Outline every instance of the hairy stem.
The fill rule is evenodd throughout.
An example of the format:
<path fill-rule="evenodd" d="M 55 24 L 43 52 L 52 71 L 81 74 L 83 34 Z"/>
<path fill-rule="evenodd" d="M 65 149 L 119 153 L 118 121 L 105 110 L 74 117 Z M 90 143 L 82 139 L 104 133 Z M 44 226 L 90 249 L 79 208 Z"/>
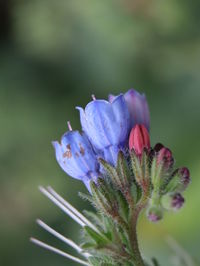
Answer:
<path fill-rule="evenodd" d="M 137 235 L 137 223 L 139 215 L 143 208 L 145 208 L 148 200 L 148 190 L 146 190 L 141 200 L 136 207 L 136 208 L 131 210 L 131 214 L 129 228 L 129 239 L 132 249 L 134 256 L 134 260 L 135 266 L 145 266 L 141 253 L 139 247 Z"/>
<path fill-rule="evenodd" d="M 134 256 L 134 262 L 136 266 L 145 266 L 145 265 L 142 258 L 139 248 L 137 234 L 137 226 L 138 214 L 140 213 L 133 212 L 132 216 L 130 220 L 129 237 L 130 242 Z"/>

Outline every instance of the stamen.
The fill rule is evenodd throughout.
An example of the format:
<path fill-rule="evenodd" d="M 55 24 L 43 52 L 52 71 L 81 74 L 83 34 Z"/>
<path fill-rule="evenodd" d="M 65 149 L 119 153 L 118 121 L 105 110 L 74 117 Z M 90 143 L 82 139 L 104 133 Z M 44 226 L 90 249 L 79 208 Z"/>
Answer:
<path fill-rule="evenodd" d="M 43 187 L 39 187 L 39 190 L 46 196 L 56 205 L 61 209 L 75 221 L 81 226 L 84 227 L 86 224 L 78 217 L 71 211 L 67 208 L 59 201 L 44 188 Z"/>
<path fill-rule="evenodd" d="M 69 120 L 67 123 L 69 131 L 72 131 L 73 130 L 71 124 Z"/>
<path fill-rule="evenodd" d="M 91 96 L 94 101 L 96 100 L 96 98 L 94 94 L 91 95 Z"/>
<path fill-rule="evenodd" d="M 50 193 L 66 207 L 72 212 L 79 218 L 88 226 L 94 230 L 99 233 L 99 231 L 90 221 L 75 208 L 68 202 L 58 194 L 57 194 L 54 189 L 49 186 L 47 188 Z"/>
<path fill-rule="evenodd" d="M 85 261 L 82 260 L 69 254 L 62 251 L 52 246 L 45 244 L 45 243 L 38 240 L 34 238 L 30 238 L 30 241 L 35 244 L 39 246 L 44 248 L 53 252 L 69 259 L 71 259 L 71 260 L 83 265 L 90 266 L 91 266 L 90 264 Z"/>
<path fill-rule="evenodd" d="M 84 251 L 75 243 L 71 240 L 65 237 L 50 227 L 42 221 L 39 219 L 36 220 L 36 221 L 39 226 L 41 226 L 44 230 L 48 231 L 48 232 L 56 237 L 76 250 L 79 254 L 80 253 L 87 258 L 88 257 L 91 255 L 87 253 L 84 254 Z"/>

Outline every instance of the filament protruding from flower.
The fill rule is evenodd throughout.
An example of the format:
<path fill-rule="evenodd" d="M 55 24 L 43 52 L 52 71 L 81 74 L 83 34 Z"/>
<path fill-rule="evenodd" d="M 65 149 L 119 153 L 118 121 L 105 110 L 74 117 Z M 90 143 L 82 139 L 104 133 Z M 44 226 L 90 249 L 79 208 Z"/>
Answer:
<path fill-rule="evenodd" d="M 30 241 L 35 244 L 46 249 L 51 251 L 62 256 L 78 263 L 82 265 L 90 266 L 90 264 L 85 261 L 71 255 L 60 250 L 41 241 L 34 238 L 30 238 Z"/>
<path fill-rule="evenodd" d="M 62 210 L 75 221 L 82 227 L 88 226 L 94 230 L 95 231 L 99 233 L 98 229 L 84 216 L 76 209 L 69 203 L 65 200 L 53 190 L 50 186 L 46 189 L 40 186 L 39 189 L 42 193 L 46 196 L 56 205 Z"/>
<path fill-rule="evenodd" d="M 36 220 L 36 221 L 38 225 L 42 227 L 43 229 L 47 231 L 51 234 L 55 236 L 55 237 L 59 239 L 70 246 L 74 249 L 79 253 L 83 255 L 83 256 L 87 258 L 91 255 L 88 253 L 84 253 L 82 249 L 74 242 L 72 240 L 65 237 L 56 231 L 39 219 Z"/>
<path fill-rule="evenodd" d="M 70 121 L 67 121 L 67 123 L 69 131 L 73 131 Z"/>
<path fill-rule="evenodd" d="M 82 227 L 84 227 L 86 224 L 78 217 L 71 211 L 65 206 L 57 199 L 52 195 L 44 188 L 43 187 L 39 187 L 39 190 L 46 196 L 56 205 L 61 209 L 75 221 Z"/>
<path fill-rule="evenodd" d="M 94 94 L 91 95 L 91 96 L 94 102 L 96 99 L 96 98 Z"/>
<path fill-rule="evenodd" d="M 83 215 L 75 208 L 68 202 L 57 193 L 52 187 L 48 186 L 47 188 L 50 193 L 66 207 L 79 218 L 86 224 L 84 225 L 86 225 L 92 228 L 94 231 L 99 232 L 97 228 Z"/>

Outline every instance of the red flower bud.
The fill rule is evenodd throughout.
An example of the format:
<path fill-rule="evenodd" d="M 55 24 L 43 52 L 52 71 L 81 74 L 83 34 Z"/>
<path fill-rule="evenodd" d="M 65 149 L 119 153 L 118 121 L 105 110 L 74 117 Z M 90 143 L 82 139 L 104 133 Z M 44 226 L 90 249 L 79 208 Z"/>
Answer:
<path fill-rule="evenodd" d="M 144 149 L 144 148 L 149 149 L 150 149 L 150 139 L 149 134 L 145 126 L 137 124 L 135 127 L 133 127 L 130 133 L 129 140 L 129 148 L 130 150 L 134 149 L 135 153 L 139 156 L 141 155 Z"/>

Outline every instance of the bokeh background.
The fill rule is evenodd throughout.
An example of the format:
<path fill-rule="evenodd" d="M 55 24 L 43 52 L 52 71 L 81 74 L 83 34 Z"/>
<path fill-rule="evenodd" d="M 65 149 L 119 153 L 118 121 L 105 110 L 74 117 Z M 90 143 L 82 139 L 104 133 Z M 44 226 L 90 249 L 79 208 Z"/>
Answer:
<path fill-rule="evenodd" d="M 39 217 L 65 235 L 79 241 L 78 227 L 38 191 L 38 185 L 51 185 L 79 209 L 89 208 L 88 204 L 82 201 L 77 195 L 78 191 L 85 191 L 84 186 L 79 182 L 68 177 L 58 166 L 55 159 L 51 141 L 59 138 L 67 129 L 67 120 L 71 120 L 72 127 L 80 129 L 79 116 L 74 106 L 85 106 L 93 93 L 99 98 L 106 98 L 109 92 L 116 93 L 123 92 L 133 87 L 146 94 L 148 99 L 151 113 L 151 143 L 162 142 L 173 150 L 178 166 L 186 165 L 191 169 L 192 183 L 185 195 L 187 204 L 178 214 L 165 214 L 165 220 L 156 225 L 149 223 L 143 216 L 139 228 L 139 237 L 142 248 L 147 257 L 154 256 L 162 259 L 162 266 L 170 266 L 171 251 L 166 242 L 166 237 L 171 234 L 194 258 L 199 259 L 200 223 L 200 191 L 200 138 L 200 18 L 199 14 L 200 4 L 199 0 L 170 0 L 166 1 L 154 0 L 58 0 L 0 0 L 0 177 L 0 265 L 30 266 L 77 265 L 35 246 L 28 241 L 31 235 L 74 254 L 71 250 L 39 228 L 35 223 L 35 219 Z"/>

